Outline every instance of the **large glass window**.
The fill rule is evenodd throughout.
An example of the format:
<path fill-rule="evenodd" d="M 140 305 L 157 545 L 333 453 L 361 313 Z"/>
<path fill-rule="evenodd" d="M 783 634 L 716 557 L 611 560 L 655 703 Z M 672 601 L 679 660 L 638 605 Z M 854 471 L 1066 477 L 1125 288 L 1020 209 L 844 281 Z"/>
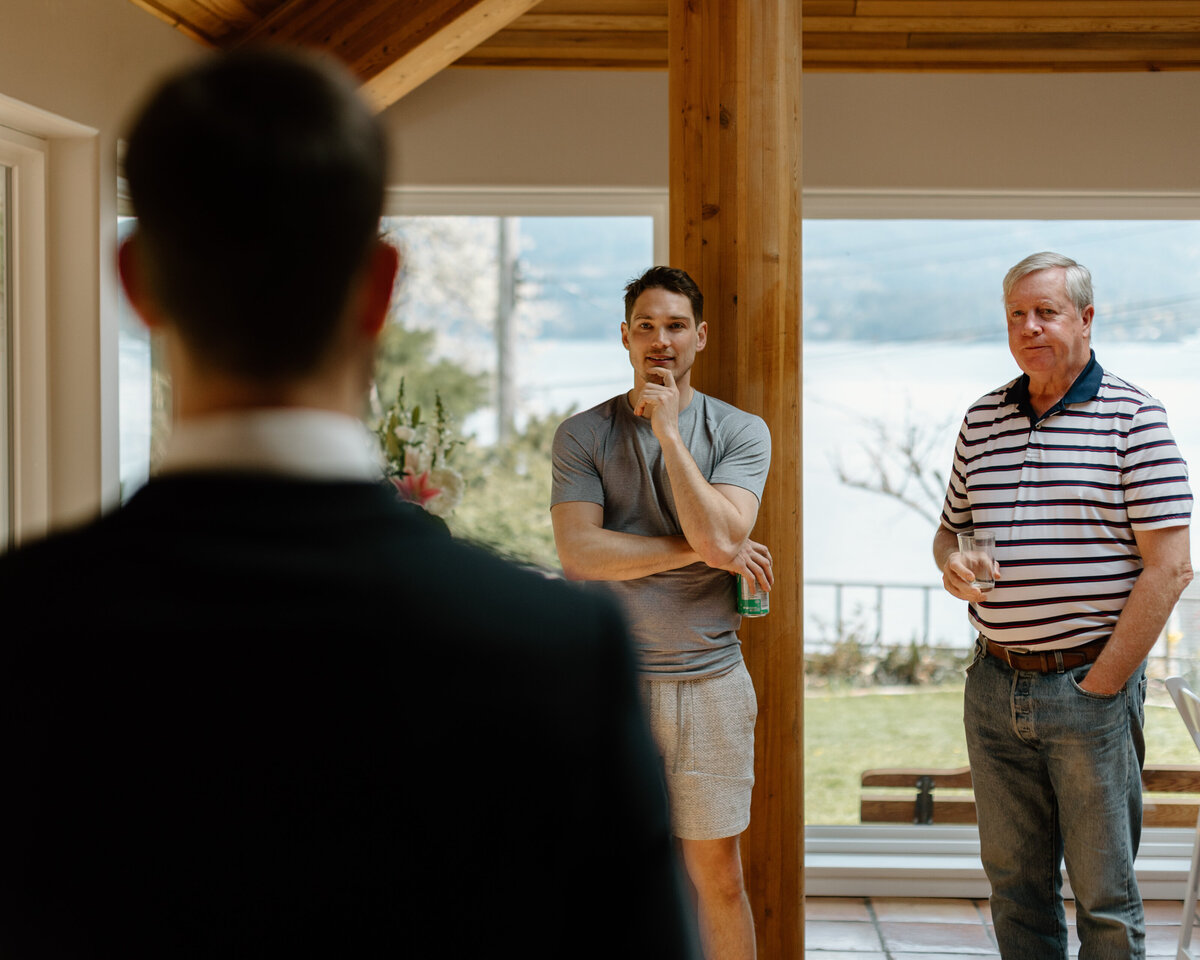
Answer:
<path fill-rule="evenodd" d="M 1031 252 L 1054 249 L 1085 263 L 1093 273 L 1097 306 L 1092 344 L 1102 365 L 1163 400 L 1184 458 L 1200 463 L 1200 249 L 1200 223 L 1192 221 L 807 220 L 804 251 L 804 509 L 806 697 L 806 821 L 811 824 L 857 824 L 861 772 L 878 767 L 958 767 L 966 764 L 961 707 L 962 667 L 973 643 L 963 604 L 944 593 L 931 558 L 931 546 L 959 422 L 971 401 L 1020 374 L 1008 351 L 1000 289 L 1006 269 Z M 1147 726 L 1150 762 L 1194 762 L 1196 752 L 1161 688 L 1152 686 Z M 1150 659 L 1151 677 L 1193 671 L 1200 656 L 1200 628 L 1192 629 L 1192 599 L 1186 599 Z"/>
<path fill-rule="evenodd" d="M 476 539 L 516 559 L 548 568 L 558 567 L 549 520 L 549 444 L 558 422 L 570 412 L 591 406 L 627 388 L 631 376 L 619 334 L 624 283 L 655 262 L 656 236 L 662 236 L 661 202 L 587 200 L 582 215 L 570 214 L 581 202 L 557 195 L 503 202 L 512 212 L 502 216 L 461 213 L 387 216 L 381 230 L 401 251 L 403 264 L 388 323 L 382 339 L 370 417 L 396 400 L 402 379 L 409 408 L 420 406 L 427 421 L 440 399 L 462 443 L 454 454 L 466 485 L 462 502 L 447 519 L 455 533 Z M 156 450 L 169 428 L 169 383 L 148 334 L 122 297 L 119 341 L 122 493 L 127 498 L 148 477 Z M 456 209 L 489 206 L 474 196 L 440 204 Z M 122 239 L 134 228 L 132 216 L 118 222 Z M 617 213 L 592 213 L 590 207 L 617 207 Z"/>
<path fill-rule="evenodd" d="M 548 514 L 550 483 L 549 447 L 555 427 L 567 414 L 601 402 L 628 387 L 631 372 L 619 338 L 624 283 L 653 263 L 655 221 L 652 216 L 400 216 L 384 218 L 385 231 L 401 250 L 404 267 L 383 342 L 377 374 L 378 403 L 392 402 L 403 378 L 407 402 L 429 411 L 439 397 L 466 441 L 456 464 L 466 483 L 464 498 L 447 521 L 457 534 L 479 540 L 518 560 L 553 569 L 558 566 Z"/>
<path fill-rule="evenodd" d="M 155 378 L 163 379 L 163 371 L 156 371 L 152 355 L 152 340 L 149 330 L 139 319 L 122 290 L 119 297 L 118 316 L 119 416 L 120 479 L 122 503 L 148 479 L 154 457 L 152 453 L 156 437 L 155 422 L 159 423 L 159 438 L 166 427 L 167 410 L 160 408 L 156 410 L 153 399 Z M 118 220 L 118 240 L 123 241 L 135 230 L 136 218 L 122 215 Z"/>

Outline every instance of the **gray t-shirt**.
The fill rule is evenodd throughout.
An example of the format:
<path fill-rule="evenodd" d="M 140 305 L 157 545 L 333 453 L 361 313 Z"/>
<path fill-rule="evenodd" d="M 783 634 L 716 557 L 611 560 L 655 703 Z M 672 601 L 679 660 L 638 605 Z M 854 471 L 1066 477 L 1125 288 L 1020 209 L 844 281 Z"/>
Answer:
<path fill-rule="evenodd" d="M 562 422 L 554 437 L 552 505 L 575 500 L 602 505 L 604 529 L 646 536 L 682 535 L 661 448 L 648 420 L 634 415 L 625 393 Z M 742 618 L 736 613 L 735 576 L 699 563 L 629 581 L 611 581 L 604 584 L 624 603 L 644 673 L 671 675 L 672 679 L 717 676 L 733 668 L 742 658 L 736 631 Z M 691 401 L 678 417 L 680 434 L 703 476 L 710 484 L 729 484 L 745 488 L 761 499 L 770 461 L 770 435 L 763 419 L 695 391 Z"/>

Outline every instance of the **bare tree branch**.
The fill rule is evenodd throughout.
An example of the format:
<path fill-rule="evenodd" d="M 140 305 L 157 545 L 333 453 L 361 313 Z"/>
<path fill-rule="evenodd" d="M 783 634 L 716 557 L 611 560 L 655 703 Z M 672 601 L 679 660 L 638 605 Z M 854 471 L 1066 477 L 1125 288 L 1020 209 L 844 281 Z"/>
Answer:
<path fill-rule="evenodd" d="M 871 437 L 859 444 L 868 466 L 855 472 L 847 467 L 841 453 L 837 450 L 830 458 L 840 484 L 891 498 L 911 509 L 933 525 L 939 521 L 946 488 L 946 476 L 932 464 L 947 436 L 953 428 L 954 419 L 933 423 L 924 423 L 914 418 L 911 409 L 906 409 L 902 423 L 898 427 L 882 417 L 858 417 Z"/>

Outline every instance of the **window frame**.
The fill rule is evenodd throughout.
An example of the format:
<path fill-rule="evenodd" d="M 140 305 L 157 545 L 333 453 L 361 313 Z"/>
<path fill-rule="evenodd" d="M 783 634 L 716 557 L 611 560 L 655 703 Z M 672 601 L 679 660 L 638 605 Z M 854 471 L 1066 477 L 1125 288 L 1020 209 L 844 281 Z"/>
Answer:
<path fill-rule="evenodd" d="M 851 825 L 805 825 L 805 893 L 817 896 L 986 897 L 990 891 L 980 861 L 977 828 L 952 825 Z M 834 189 L 806 188 L 802 196 L 803 219 L 1138 220 L 1200 220 L 1200 191 L 1099 192 Z M 1195 834 L 1195 828 L 1144 828 L 1135 869 L 1144 899 L 1183 899 Z M 1064 870 L 1064 895 L 1071 896 Z"/>
<path fill-rule="evenodd" d="M 8 342 L 5 392 L 6 444 L 11 461 L 0 465 L 6 475 L 0 487 L 8 503 L 8 543 L 0 543 L 0 550 L 42 536 L 48 528 L 50 499 L 49 456 L 49 359 L 47 337 L 47 192 L 48 140 L 0 123 L 0 164 L 7 168 L 10 233 L 7 244 L 8 290 Z"/>
<path fill-rule="evenodd" d="M 816 896 L 984 897 L 989 889 L 979 858 L 978 836 L 974 826 L 848 825 L 805 827 L 806 894 Z M 1030 191 L 916 191 L 805 189 L 802 210 L 806 219 L 1200 219 L 1200 191 L 1125 193 Z M 668 190 L 659 188 L 621 189 L 428 187 L 408 186 L 388 189 L 384 216 L 526 216 L 651 215 L 654 221 L 654 256 L 657 263 L 669 263 Z M 1195 831 L 1188 829 L 1146 828 L 1136 867 L 1144 897 L 1181 899 Z"/>
<path fill-rule="evenodd" d="M 653 221 L 653 253 L 656 263 L 667 264 L 669 255 L 668 190 L 657 188 L 545 188 L 437 187 L 402 186 L 389 188 L 385 195 L 383 216 L 650 216 Z"/>

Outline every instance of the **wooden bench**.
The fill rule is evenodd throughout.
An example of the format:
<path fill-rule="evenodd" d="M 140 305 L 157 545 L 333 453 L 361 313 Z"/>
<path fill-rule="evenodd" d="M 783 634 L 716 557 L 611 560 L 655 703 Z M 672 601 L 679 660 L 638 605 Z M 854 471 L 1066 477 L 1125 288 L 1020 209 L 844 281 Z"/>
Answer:
<path fill-rule="evenodd" d="M 861 777 L 860 822 L 871 823 L 964 824 L 977 823 L 974 796 L 961 793 L 938 795 L 937 790 L 964 790 L 973 787 L 969 767 L 952 769 L 912 768 L 889 768 L 864 771 Z M 1194 827 L 1200 812 L 1200 765 L 1147 765 L 1143 771 L 1143 826 L 1172 827 Z M 888 792 L 866 792 L 875 788 L 895 788 Z M 1159 794 L 1193 794 L 1193 796 L 1163 796 Z"/>

